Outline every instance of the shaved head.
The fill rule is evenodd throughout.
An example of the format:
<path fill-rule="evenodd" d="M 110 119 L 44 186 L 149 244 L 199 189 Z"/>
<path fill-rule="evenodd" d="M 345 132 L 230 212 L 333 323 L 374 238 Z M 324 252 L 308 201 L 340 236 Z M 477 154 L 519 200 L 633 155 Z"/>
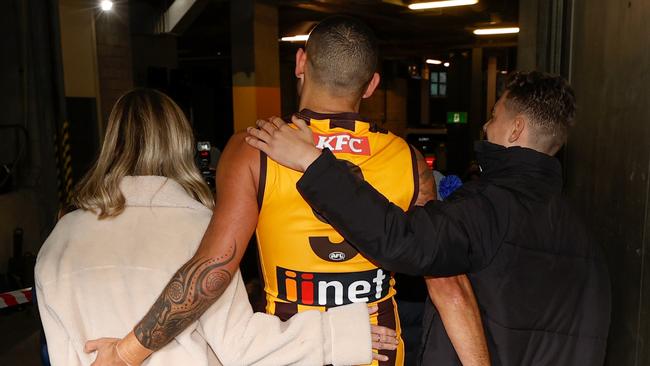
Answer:
<path fill-rule="evenodd" d="M 351 96 L 360 97 L 375 73 L 378 62 L 377 42 L 373 32 L 363 23 L 353 18 L 342 16 L 333 16 L 321 21 L 311 32 L 306 46 L 307 58 L 307 65 L 315 82 L 328 89 L 331 94 L 339 96 Z"/>

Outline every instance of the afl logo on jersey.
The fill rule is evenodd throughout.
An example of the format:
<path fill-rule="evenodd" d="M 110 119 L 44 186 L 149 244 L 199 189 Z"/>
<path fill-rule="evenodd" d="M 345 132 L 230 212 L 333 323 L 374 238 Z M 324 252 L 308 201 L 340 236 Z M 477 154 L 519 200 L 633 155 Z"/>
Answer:
<path fill-rule="evenodd" d="M 350 260 L 358 254 L 358 251 L 346 241 L 339 243 L 332 243 L 328 237 L 309 237 L 309 243 L 312 250 L 320 259 L 330 262 L 342 262 Z"/>
<path fill-rule="evenodd" d="M 327 148 L 335 153 L 345 153 L 359 155 L 370 155 L 370 145 L 367 137 L 359 136 L 353 136 L 349 134 L 341 133 L 343 134 L 334 134 L 328 135 L 314 134 L 314 142 L 319 149 Z"/>

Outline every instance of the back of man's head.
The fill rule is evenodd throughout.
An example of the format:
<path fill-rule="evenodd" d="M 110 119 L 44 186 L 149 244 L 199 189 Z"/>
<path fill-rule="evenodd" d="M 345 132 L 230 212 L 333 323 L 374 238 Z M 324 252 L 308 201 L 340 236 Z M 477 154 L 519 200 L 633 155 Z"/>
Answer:
<path fill-rule="evenodd" d="M 576 111 L 576 104 L 574 92 L 570 85 L 563 77 L 540 72 L 535 71 L 531 72 L 516 72 L 510 75 L 506 87 L 506 106 L 510 111 L 526 115 L 533 126 L 533 138 L 538 146 L 546 151 L 555 152 L 566 142 L 569 128 L 572 126 Z"/>
<path fill-rule="evenodd" d="M 310 70 L 310 77 L 321 87 L 327 88 L 329 93 L 336 96 L 348 96 L 360 98 L 377 68 L 378 58 L 377 42 L 373 32 L 363 23 L 353 18 L 342 16 L 332 16 L 320 22 L 311 32 L 306 46 L 307 58 L 307 63 Z"/>

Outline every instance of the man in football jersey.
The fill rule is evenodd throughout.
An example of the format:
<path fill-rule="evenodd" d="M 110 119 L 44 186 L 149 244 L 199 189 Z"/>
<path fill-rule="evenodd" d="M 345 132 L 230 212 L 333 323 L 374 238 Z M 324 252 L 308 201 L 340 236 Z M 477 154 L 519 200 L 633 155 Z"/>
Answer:
<path fill-rule="evenodd" d="M 132 332 L 119 342 L 107 341 L 99 350 L 97 365 L 119 364 L 120 358 L 132 365 L 141 363 L 150 354 L 161 348 L 205 311 L 221 294 L 231 276 L 237 269 L 253 231 L 257 231 L 261 268 L 264 276 L 267 312 L 285 319 L 304 310 L 330 308 L 354 302 L 366 302 L 379 308 L 378 313 L 371 316 L 371 322 L 394 329 L 399 333 L 399 320 L 395 303 L 392 274 L 369 261 L 342 237 L 302 200 L 294 186 L 301 174 L 277 164 L 245 143 L 245 133 L 233 135 L 222 154 L 217 175 L 218 197 L 212 221 L 195 256 L 177 272 L 154 305 Z M 308 122 L 319 147 L 329 149 L 353 168 L 360 179 L 366 180 L 404 209 L 435 199 L 433 177 L 422 156 L 399 138 L 357 115 L 361 99 L 370 97 L 379 83 L 377 47 L 373 34 L 365 25 L 351 18 L 336 16 L 322 21 L 311 33 L 306 49 L 297 51 L 295 73 L 300 82 L 300 111 L 297 115 Z M 466 365 L 484 365 L 489 363 L 479 312 L 471 287 L 465 276 L 428 280 L 429 293 L 437 307 L 460 359 Z M 391 350 L 384 350 L 375 356 L 374 365 L 403 365 L 403 345 L 401 341 Z M 379 336 L 373 341 L 379 344 L 387 341 Z"/>

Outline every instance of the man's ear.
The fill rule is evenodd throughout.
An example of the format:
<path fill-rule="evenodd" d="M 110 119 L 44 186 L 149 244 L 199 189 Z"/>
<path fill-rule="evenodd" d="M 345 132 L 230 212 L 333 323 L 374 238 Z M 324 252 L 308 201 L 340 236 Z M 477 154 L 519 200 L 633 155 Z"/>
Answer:
<path fill-rule="evenodd" d="M 518 115 L 514 118 L 513 122 L 510 135 L 509 134 L 508 141 L 509 143 L 513 143 L 520 139 L 520 138 L 522 134 L 526 128 L 526 123 L 527 123 L 526 119 L 522 116 Z"/>
<path fill-rule="evenodd" d="M 367 87 L 362 97 L 363 98 L 370 98 L 378 86 L 380 82 L 380 76 L 378 73 L 374 73 L 374 74 Z"/>
<path fill-rule="evenodd" d="M 304 48 L 299 48 L 297 52 L 295 58 L 296 56 L 295 76 L 300 79 L 303 79 L 304 77 L 305 68 L 307 56 L 306 58 L 306 52 L 302 49 Z"/>

